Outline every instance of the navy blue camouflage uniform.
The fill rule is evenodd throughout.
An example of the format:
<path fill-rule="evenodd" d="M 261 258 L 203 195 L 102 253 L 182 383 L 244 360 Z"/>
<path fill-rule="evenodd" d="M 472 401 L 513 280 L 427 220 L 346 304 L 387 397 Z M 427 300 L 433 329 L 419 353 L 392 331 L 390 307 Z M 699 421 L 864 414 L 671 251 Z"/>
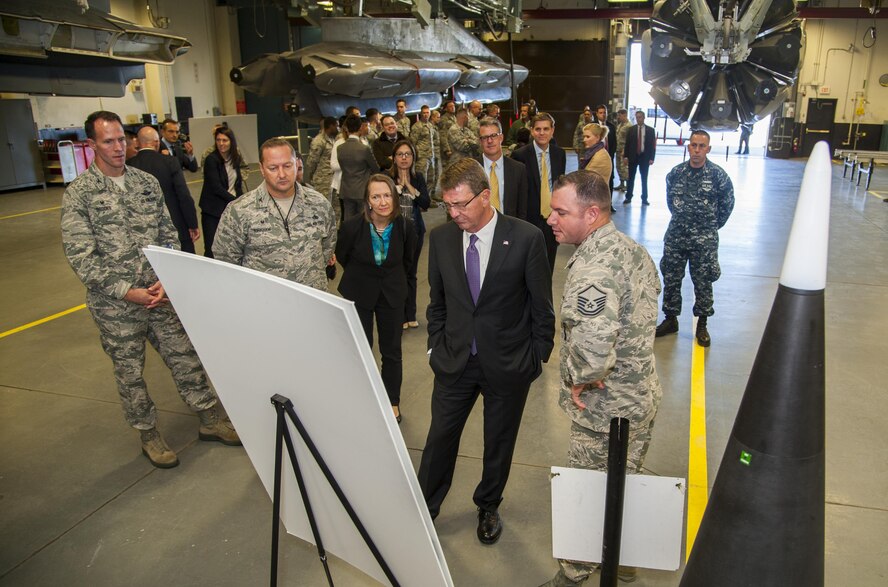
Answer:
<path fill-rule="evenodd" d="M 695 298 L 693 313 L 697 317 L 713 315 L 713 283 L 721 276 L 718 259 L 719 229 L 725 225 L 734 207 L 734 192 L 731 180 L 723 169 L 707 159 L 703 167 L 695 169 L 687 162 L 683 162 L 672 169 L 667 176 L 667 204 L 672 216 L 664 241 L 664 253 L 660 264 L 664 285 L 663 313 L 668 316 L 680 316 L 682 303 L 681 285 L 686 265 L 690 264 L 690 275 L 694 286 Z"/>

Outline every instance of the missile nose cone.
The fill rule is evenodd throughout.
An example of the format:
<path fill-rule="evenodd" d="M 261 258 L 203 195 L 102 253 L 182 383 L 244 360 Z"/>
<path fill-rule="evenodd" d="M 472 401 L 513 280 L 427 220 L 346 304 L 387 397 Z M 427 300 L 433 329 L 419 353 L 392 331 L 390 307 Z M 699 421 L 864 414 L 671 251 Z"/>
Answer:
<path fill-rule="evenodd" d="M 806 165 L 779 282 L 783 286 L 800 290 L 817 291 L 825 289 L 826 279 L 829 225 L 829 212 L 832 174 L 829 147 L 825 140 L 816 144 Z"/>

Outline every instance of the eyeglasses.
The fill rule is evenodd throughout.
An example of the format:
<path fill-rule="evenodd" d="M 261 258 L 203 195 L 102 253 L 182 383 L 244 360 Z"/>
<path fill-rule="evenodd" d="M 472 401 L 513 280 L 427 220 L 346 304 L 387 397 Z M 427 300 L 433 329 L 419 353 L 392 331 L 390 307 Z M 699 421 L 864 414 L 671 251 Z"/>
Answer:
<path fill-rule="evenodd" d="M 443 205 L 445 209 L 449 212 L 455 210 L 460 212 L 466 210 L 469 204 L 479 196 L 483 192 L 478 192 L 480 193 L 475 194 L 472 198 L 467 201 L 463 203 L 454 203 L 450 204 L 445 202 Z"/>
<path fill-rule="evenodd" d="M 483 135 L 479 136 L 480 141 L 484 142 L 485 141 L 491 141 L 498 137 L 502 135 L 502 133 L 494 133 L 496 134 L 487 135 Z"/>
<path fill-rule="evenodd" d="M 408 151 L 409 152 L 399 152 L 395 154 L 395 156 L 403 158 L 412 157 L 412 153 Z"/>

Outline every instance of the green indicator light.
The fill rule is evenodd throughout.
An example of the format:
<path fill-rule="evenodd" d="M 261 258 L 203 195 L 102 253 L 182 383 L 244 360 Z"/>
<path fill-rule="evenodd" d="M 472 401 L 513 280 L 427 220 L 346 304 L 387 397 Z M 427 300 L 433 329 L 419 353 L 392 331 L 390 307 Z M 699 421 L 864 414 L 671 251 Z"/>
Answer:
<path fill-rule="evenodd" d="M 741 451 L 740 456 L 740 462 L 745 465 L 748 466 L 751 464 L 752 456 L 749 452 L 745 451 Z"/>

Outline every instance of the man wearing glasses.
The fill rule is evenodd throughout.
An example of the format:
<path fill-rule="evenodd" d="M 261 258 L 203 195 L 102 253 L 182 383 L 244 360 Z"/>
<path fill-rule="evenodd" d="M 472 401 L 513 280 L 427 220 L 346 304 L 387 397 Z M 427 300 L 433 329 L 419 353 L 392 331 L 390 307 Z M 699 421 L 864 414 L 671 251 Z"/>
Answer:
<path fill-rule="evenodd" d="M 441 177 L 442 199 L 453 221 L 438 227 L 429 234 L 429 269 L 430 301 L 427 309 L 429 361 L 435 376 L 432 398 L 432 419 L 418 474 L 419 482 L 433 520 L 437 516 L 452 481 L 462 431 L 479 393 L 484 399 L 484 428 L 483 473 L 472 498 L 478 509 L 478 539 L 486 545 L 498 541 L 503 528 L 498 509 L 508 477 L 524 405 L 531 382 L 538 377 L 553 348 L 554 324 L 550 274 L 543 235 L 535 226 L 500 213 L 491 206 L 491 185 L 483 167 L 473 159 L 463 159 L 446 168 Z"/>
<path fill-rule="evenodd" d="M 522 219 L 526 218 L 527 206 L 527 185 L 526 170 L 523 163 L 503 156 L 502 144 L 504 139 L 501 125 L 499 121 L 488 116 L 480 121 L 479 139 L 482 155 L 479 161 L 483 166 L 490 183 L 491 195 L 490 200 L 491 206 L 501 213 Z"/>

